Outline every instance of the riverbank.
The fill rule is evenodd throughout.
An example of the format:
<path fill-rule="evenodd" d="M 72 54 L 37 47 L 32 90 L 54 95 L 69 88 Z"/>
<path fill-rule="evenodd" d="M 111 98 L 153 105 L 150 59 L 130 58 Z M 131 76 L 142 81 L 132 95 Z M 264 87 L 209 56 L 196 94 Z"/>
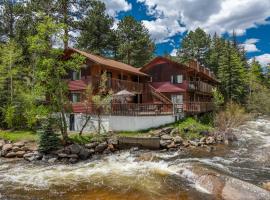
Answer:
<path fill-rule="evenodd" d="M 72 164 L 65 164 L 57 161 L 52 164 L 43 161 L 29 162 L 23 159 L 0 159 L 0 193 L 3 199 L 14 200 L 46 199 L 79 200 L 91 199 L 114 200 L 147 200 L 151 199 L 170 200 L 195 200 L 199 199 L 210 200 L 216 199 L 237 200 L 269 200 L 269 193 L 262 189 L 270 180 L 270 160 L 269 147 L 270 119 L 258 119 L 250 121 L 233 131 L 239 139 L 227 145 L 221 144 L 212 145 L 216 149 L 210 152 L 203 146 L 196 147 L 191 145 L 183 150 L 146 150 L 135 148 L 127 150 L 121 150 L 108 154 L 94 154 L 90 159 Z"/>

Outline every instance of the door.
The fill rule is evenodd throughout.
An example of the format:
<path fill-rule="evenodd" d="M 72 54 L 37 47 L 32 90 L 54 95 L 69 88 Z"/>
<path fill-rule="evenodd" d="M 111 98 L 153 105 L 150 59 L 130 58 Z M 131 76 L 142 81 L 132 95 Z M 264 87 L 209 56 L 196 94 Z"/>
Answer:
<path fill-rule="evenodd" d="M 173 104 L 182 104 L 183 102 L 183 95 L 178 95 L 180 94 L 174 95 L 176 94 L 172 95 L 171 96 L 171 100 Z"/>
<path fill-rule="evenodd" d="M 70 131 L 75 131 L 75 118 L 74 114 L 70 114 L 70 125 L 69 123 L 70 127 Z"/>

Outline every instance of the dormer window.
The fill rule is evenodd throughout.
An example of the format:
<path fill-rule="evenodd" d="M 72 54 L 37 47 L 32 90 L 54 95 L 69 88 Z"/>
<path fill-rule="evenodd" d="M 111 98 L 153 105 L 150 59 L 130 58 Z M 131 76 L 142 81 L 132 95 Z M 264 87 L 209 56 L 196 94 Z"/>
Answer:
<path fill-rule="evenodd" d="M 183 75 L 172 75 L 171 78 L 171 83 L 174 84 L 179 84 L 183 83 Z"/>
<path fill-rule="evenodd" d="M 80 80 L 81 78 L 81 70 L 77 70 L 79 71 L 73 71 L 72 74 L 72 80 Z"/>

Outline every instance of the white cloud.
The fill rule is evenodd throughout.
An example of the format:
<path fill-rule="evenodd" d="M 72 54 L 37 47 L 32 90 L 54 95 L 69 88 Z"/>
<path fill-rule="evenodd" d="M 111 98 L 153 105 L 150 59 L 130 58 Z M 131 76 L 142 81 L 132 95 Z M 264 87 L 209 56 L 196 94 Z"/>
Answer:
<path fill-rule="evenodd" d="M 248 28 L 255 27 L 260 24 L 267 24 L 266 18 L 270 16 L 269 10 L 270 10 L 270 0 L 172 0 L 168 1 L 162 0 L 137 0 L 137 1 L 145 4 L 148 9 L 148 13 L 157 17 L 157 19 L 152 21 L 144 21 L 145 24 L 154 38 L 159 42 L 165 41 L 172 35 L 188 30 L 193 30 L 200 27 L 212 34 L 212 33 L 216 32 L 220 34 L 227 32 L 232 34 L 233 30 L 239 35 L 243 35 Z M 180 25 L 181 24 L 185 25 L 186 29 Z"/>
<path fill-rule="evenodd" d="M 270 54 L 268 53 L 265 54 L 259 55 L 260 56 L 255 56 L 255 58 L 262 66 L 263 67 L 268 66 L 266 65 L 270 63 Z M 252 60 L 251 58 L 250 60 Z"/>
<path fill-rule="evenodd" d="M 243 46 L 244 48 L 247 52 L 257 52 L 261 51 L 257 48 L 256 43 L 259 42 L 259 39 L 253 38 L 249 39 L 247 39 L 242 45 L 241 43 L 242 48 Z"/>
<path fill-rule="evenodd" d="M 105 3 L 107 10 L 108 14 L 115 17 L 116 16 L 118 12 L 123 11 L 128 11 L 132 9 L 132 5 L 125 0 L 100 0 Z"/>
<path fill-rule="evenodd" d="M 177 52 L 177 49 L 173 49 L 170 54 L 172 56 L 176 56 Z"/>

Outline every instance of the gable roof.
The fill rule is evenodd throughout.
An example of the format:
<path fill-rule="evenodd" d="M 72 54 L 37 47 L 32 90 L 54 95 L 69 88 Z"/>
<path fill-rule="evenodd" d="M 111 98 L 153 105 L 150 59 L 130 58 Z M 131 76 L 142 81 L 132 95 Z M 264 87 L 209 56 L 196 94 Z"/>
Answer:
<path fill-rule="evenodd" d="M 130 65 L 117 61 L 99 56 L 86 52 L 79 50 L 75 48 L 70 48 L 70 47 L 66 50 L 69 51 L 78 53 L 83 56 L 84 56 L 90 60 L 96 63 L 110 67 L 118 70 L 122 70 L 134 74 L 142 76 L 148 76 L 148 75 L 140 71 L 140 68 L 136 68 Z"/>
<path fill-rule="evenodd" d="M 165 57 L 159 56 L 158 56 L 151 61 L 140 69 L 142 72 L 146 72 L 147 74 L 147 69 L 148 69 L 157 65 L 168 63 L 172 65 L 184 68 L 188 71 L 194 71 L 200 74 L 205 77 L 209 80 L 211 80 L 217 83 L 218 83 L 218 81 L 215 76 L 214 73 L 209 70 L 209 69 L 198 64 L 198 62 L 191 60 L 188 65 L 174 61 Z"/>

